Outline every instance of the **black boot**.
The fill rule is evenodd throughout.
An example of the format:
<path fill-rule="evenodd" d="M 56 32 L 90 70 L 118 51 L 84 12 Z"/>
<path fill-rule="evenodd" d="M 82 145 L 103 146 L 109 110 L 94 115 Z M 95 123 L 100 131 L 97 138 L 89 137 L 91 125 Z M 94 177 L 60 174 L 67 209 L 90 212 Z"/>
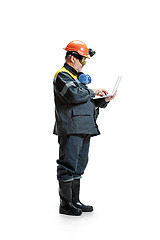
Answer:
<path fill-rule="evenodd" d="M 82 214 L 82 210 L 75 207 L 72 203 L 72 181 L 70 182 L 65 182 L 59 181 L 59 190 L 60 200 L 60 204 L 59 213 L 63 214 L 70 215 L 78 216 Z"/>
<path fill-rule="evenodd" d="M 84 212 L 91 212 L 93 211 L 93 207 L 91 206 L 82 204 L 79 199 L 80 187 L 80 179 L 75 179 L 72 183 L 72 202 L 75 207 L 81 209 L 83 213 Z"/>

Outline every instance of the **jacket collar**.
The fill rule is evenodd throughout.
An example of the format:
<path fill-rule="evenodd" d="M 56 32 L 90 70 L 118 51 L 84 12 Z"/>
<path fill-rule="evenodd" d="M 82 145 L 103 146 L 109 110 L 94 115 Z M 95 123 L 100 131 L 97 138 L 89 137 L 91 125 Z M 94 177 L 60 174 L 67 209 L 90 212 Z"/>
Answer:
<path fill-rule="evenodd" d="M 78 72 L 72 67 L 66 63 L 65 62 L 64 67 L 73 74 L 76 75 L 78 75 Z"/>

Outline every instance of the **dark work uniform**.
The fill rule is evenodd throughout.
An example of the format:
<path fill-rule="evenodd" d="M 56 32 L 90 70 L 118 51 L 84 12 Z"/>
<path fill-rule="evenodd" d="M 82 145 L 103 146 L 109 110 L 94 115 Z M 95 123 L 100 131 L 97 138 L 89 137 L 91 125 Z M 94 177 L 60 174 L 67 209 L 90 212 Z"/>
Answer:
<path fill-rule="evenodd" d="M 54 83 L 55 110 L 55 116 L 56 120 L 54 129 L 53 133 L 58 135 L 59 149 L 59 158 L 57 161 L 58 165 L 57 172 L 57 179 L 66 182 L 76 179 L 80 179 L 82 174 L 83 174 L 88 162 L 88 154 L 90 142 L 90 137 L 100 134 L 96 121 L 99 111 L 99 107 L 104 108 L 109 104 L 103 99 L 99 99 L 95 100 L 91 99 L 95 96 L 95 93 L 85 85 L 80 82 L 77 77 L 78 74 L 77 71 L 67 64 L 65 63 L 63 68 L 58 71 L 55 75 L 53 85 Z"/>

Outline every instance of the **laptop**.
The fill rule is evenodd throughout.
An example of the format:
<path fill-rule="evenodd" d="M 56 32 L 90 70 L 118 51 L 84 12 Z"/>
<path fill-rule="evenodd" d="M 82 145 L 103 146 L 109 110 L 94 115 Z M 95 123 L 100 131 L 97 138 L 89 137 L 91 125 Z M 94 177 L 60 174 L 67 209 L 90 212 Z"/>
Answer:
<path fill-rule="evenodd" d="M 102 96 L 96 96 L 92 99 L 96 99 L 109 97 L 115 96 L 114 95 L 118 87 L 122 77 L 120 76 L 119 76 L 116 82 L 111 94 L 106 95 Z"/>

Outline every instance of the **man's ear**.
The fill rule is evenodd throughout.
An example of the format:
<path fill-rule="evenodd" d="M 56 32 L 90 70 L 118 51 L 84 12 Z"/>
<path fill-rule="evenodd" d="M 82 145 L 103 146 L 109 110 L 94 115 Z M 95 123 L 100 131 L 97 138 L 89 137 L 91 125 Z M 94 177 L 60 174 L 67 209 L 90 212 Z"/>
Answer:
<path fill-rule="evenodd" d="M 71 56 L 70 60 L 73 64 L 75 61 L 75 57 L 73 56 Z"/>

